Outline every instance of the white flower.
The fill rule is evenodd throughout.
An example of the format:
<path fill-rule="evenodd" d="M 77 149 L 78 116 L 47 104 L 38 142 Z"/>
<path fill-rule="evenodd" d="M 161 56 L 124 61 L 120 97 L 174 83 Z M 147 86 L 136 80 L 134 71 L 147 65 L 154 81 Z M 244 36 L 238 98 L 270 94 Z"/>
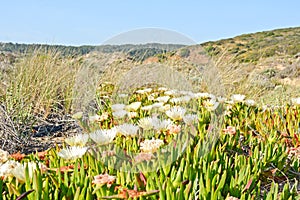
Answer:
<path fill-rule="evenodd" d="M 135 111 L 139 109 L 141 105 L 141 102 L 134 102 L 130 104 L 125 107 L 126 110 L 129 111 Z"/>
<path fill-rule="evenodd" d="M 16 168 L 19 164 L 20 166 L 20 163 L 13 160 L 9 160 L 4 163 L 5 164 L 0 164 L 0 177 L 5 176 L 3 177 L 12 176 L 12 172 L 11 174 L 12 169 Z"/>
<path fill-rule="evenodd" d="M 138 113 L 136 112 L 127 112 L 127 116 L 131 119 L 137 117 L 138 115 Z"/>
<path fill-rule="evenodd" d="M 172 98 L 171 97 L 170 102 L 176 104 L 182 103 L 181 102 L 182 99 L 179 97 L 175 97 L 177 98 Z"/>
<path fill-rule="evenodd" d="M 113 117 L 119 119 L 125 117 L 127 113 L 127 111 L 123 110 L 117 110 L 119 111 L 112 112 Z"/>
<path fill-rule="evenodd" d="M 143 127 L 143 130 L 149 130 L 153 129 L 153 118 L 149 117 L 143 117 L 145 118 L 141 118 L 138 122 L 138 127 L 139 125 L 142 129 Z"/>
<path fill-rule="evenodd" d="M 8 160 L 9 154 L 8 152 L 1 149 L 0 150 L 0 164 L 6 162 Z"/>
<path fill-rule="evenodd" d="M 296 98 L 292 98 L 291 100 L 294 105 L 300 105 L 300 97 Z"/>
<path fill-rule="evenodd" d="M 137 135 L 139 127 L 133 124 L 130 124 L 126 123 L 121 125 L 116 126 L 117 132 L 123 135 L 128 136 L 133 136 Z"/>
<path fill-rule="evenodd" d="M 245 99 L 245 95 L 237 94 L 235 94 L 231 96 L 232 101 L 235 102 L 241 102 Z"/>
<path fill-rule="evenodd" d="M 170 96 L 159 96 L 161 97 L 157 97 L 155 100 L 159 102 L 166 103 L 170 98 Z"/>
<path fill-rule="evenodd" d="M 151 105 L 153 106 L 151 107 L 155 108 L 159 108 L 163 107 L 164 103 L 160 102 L 157 102 Z"/>
<path fill-rule="evenodd" d="M 141 110 L 148 111 L 152 110 L 153 108 L 153 106 L 152 105 L 149 105 L 141 107 Z"/>
<path fill-rule="evenodd" d="M 206 108 L 210 111 L 214 110 L 218 107 L 219 103 L 215 100 L 217 99 L 211 98 L 213 99 L 208 99 L 204 101 L 204 104 Z"/>
<path fill-rule="evenodd" d="M 171 106 L 170 104 L 165 104 L 163 107 L 159 108 L 159 111 L 162 112 L 167 112 L 165 111 L 170 110 Z"/>
<path fill-rule="evenodd" d="M 140 147 L 141 151 L 144 152 L 148 153 L 152 153 L 156 151 L 157 151 L 157 148 L 158 150 L 160 146 L 164 144 L 163 140 L 157 139 L 152 139 L 150 140 L 146 139 L 145 141 L 141 142 Z"/>
<path fill-rule="evenodd" d="M 168 88 L 163 87 L 159 87 L 157 90 L 161 92 L 164 92 L 168 90 Z"/>
<path fill-rule="evenodd" d="M 108 129 L 98 130 L 90 134 L 90 137 L 95 143 L 100 144 L 106 144 L 112 142 L 116 135 L 117 131 L 117 129 L 115 128 L 111 128 L 113 129 Z"/>
<path fill-rule="evenodd" d="M 165 91 L 164 94 L 166 95 L 173 96 L 178 95 L 178 91 L 176 90 L 167 90 L 169 91 Z"/>
<path fill-rule="evenodd" d="M 158 131 L 163 131 L 167 130 L 169 126 L 173 124 L 173 122 L 169 119 L 165 120 L 159 120 L 155 123 L 153 124 L 153 128 Z"/>
<path fill-rule="evenodd" d="M 11 171 L 12 175 L 16 177 L 19 181 L 24 182 L 26 181 L 25 171 L 26 169 L 26 164 L 27 164 L 28 169 L 29 179 L 32 179 L 34 172 L 35 171 L 37 170 L 37 164 L 41 172 L 45 172 L 47 169 L 47 167 L 43 164 L 42 163 L 28 162 L 28 163 L 25 163 L 18 165 Z"/>
<path fill-rule="evenodd" d="M 176 121 L 177 120 L 182 120 L 183 117 L 186 111 L 185 109 L 181 107 L 175 106 L 176 107 L 172 107 L 170 110 L 166 111 L 166 115 L 172 119 Z"/>
<path fill-rule="evenodd" d="M 184 116 L 183 119 L 184 122 L 189 125 L 193 124 L 196 120 L 197 122 L 198 116 L 194 114 L 188 114 Z"/>
<path fill-rule="evenodd" d="M 187 95 L 180 97 L 181 98 L 181 102 L 186 103 L 187 103 L 191 100 L 191 96 Z"/>
<path fill-rule="evenodd" d="M 67 149 L 62 149 L 57 155 L 62 158 L 68 160 L 73 160 L 79 158 L 81 158 L 86 152 L 88 148 L 86 147 L 81 147 L 74 146 L 70 147 L 65 148 Z"/>
<path fill-rule="evenodd" d="M 113 104 L 111 107 L 112 111 L 114 112 L 122 110 L 124 110 L 125 106 L 125 104 Z"/>
<path fill-rule="evenodd" d="M 249 99 L 245 101 L 245 105 L 246 104 L 249 106 L 254 106 L 255 105 L 255 101 L 251 99 Z"/>
<path fill-rule="evenodd" d="M 88 134 L 79 134 L 72 137 L 68 138 L 65 139 L 65 141 L 66 143 L 71 146 L 82 146 L 80 147 L 86 146 L 84 145 L 88 142 L 89 136 Z"/>
<path fill-rule="evenodd" d="M 210 98 L 211 96 L 211 94 L 207 93 L 196 93 L 194 94 L 195 98 Z"/>
<path fill-rule="evenodd" d="M 149 93 L 153 90 L 151 88 L 147 88 L 145 89 L 137 90 L 136 93 L 140 94 L 144 94 Z"/>

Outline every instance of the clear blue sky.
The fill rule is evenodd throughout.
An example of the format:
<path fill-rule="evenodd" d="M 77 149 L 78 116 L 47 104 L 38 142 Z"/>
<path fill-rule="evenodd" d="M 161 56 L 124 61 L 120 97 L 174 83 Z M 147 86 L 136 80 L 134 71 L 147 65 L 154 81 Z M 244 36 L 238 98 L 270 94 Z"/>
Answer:
<path fill-rule="evenodd" d="M 280 28 L 300 26 L 300 0 L 294 0 L 189 0 L 89 0 L 4 0 L 0 2 L 0 42 L 35 43 L 60 44 L 71 45 L 97 45 L 102 43 L 111 37 L 123 32 L 140 28 L 153 27 L 173 30 L 188 36 L 198 43 L 211 40 L 232 37 L 240 34 Z"/>

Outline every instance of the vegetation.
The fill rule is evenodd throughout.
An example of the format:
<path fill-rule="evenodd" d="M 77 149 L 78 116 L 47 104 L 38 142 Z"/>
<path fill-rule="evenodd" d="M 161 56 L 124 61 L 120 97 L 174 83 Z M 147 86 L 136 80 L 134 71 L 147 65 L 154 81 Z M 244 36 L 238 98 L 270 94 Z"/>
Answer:
<path fill-rule="evenodd" d="M 151 199 L 299 199 L 300 159 L 299 114 L 300 110 L 299 59 L 299 28 L 289 28 L 239 36 L 229 39 L 192 46 L 149 44 L 145 45 L 95 46 L 72 47 L 41 45 L 23 45 L 8 43 L 0 43 L 0 188 L 1 199 Z M 39 142 L 41 148 L 36 147 Z"/>
<path fill-rule="evenodd" d="M 221 40 L 216 42 L 208 42 L 201 44 L 207 51 L 211 56 L 216 56 L 220 55 L 225 52 L 226 56 L 230 56 L 234 55 L 234 61 L 236 62 L 243 63 L 256 62 L 263 58 L 265 58 L 282 55 L 286 55 L 293 56 L 300 52 L 300 29 L 298 26 L 297 28 L 277 29 L 278 30 L 260 32 L 258 33 L 244 34 L 233 38 Z"/>
<path fill-rule="evenodd" d="M 127 97 L 129 104 L 111 104 L 106 95 L 103 100 L 102 108 L 96 112 L 98 117 L 89 116 L 90 122 L 81 121 L 86 127 L 95 128 L 99 131 L 87 132 L 65 140 L 66 144 L 72 147 L 54 148 L 42 153 L 28 155 L 16 154 L 7 157 L 1 167 L 4 172 L 0 181 L 3 198 L 8 199 L 24 196 L 29 199 L 74 199 L 119 198 L 123 199 L 140 197 L 146 199 L 223 199 L 227 198 L 252 199 L 256 198 L 269 199 L 296 199 L 299 176 L 299 148 L 300 143 L 297 132 L 300 122 L 297 115 L 300 110 L 299 106 L 288 105 L 278 108 L 264 108 L 258 107 L 239 97 L 233 97 L 231 102 L 218 104 L 212 95 L 191 93 L 189 101 L 173 101 L 177 93 L 161 92 L 156 88 L 139 90 Z M 162 109 L 167 104 L 171 106 L 170 110 L 165 111 L 155 107 L 148 109 L 158 98 L 169 97 Z M 181 116 L 172 115 L 172 108 L 182 109 Z M 147 147 L 144 143 L 152 138 L 162 142 L 155 146 L 153 140 Z M 124 109 L 136 115 L 120 116 L 120 111 Z M 132 125 L 140 128 L 132 130 L 124 128 L 123 124 Z M 155 127 L 164 120 L 168 121 L 168 126 Z M 10 170 L 4 167 L 9 161 L 14 168 Z M 212 118 L 216 117 L 224 123 L 214 123 Z M 224 109 L 226 114 L 219 115 L 218 109 Z M 217 126 L 214 130 L 210 129 L 210 125 Z M 154 114 L 159 114 L 158 118 L 150 116 Z M 188 114 L 196 117 L 187 119 Z M 144 120 L 150 120 L 146 126 Z M 149 95 L 155 99 L 149 99 Z"/>

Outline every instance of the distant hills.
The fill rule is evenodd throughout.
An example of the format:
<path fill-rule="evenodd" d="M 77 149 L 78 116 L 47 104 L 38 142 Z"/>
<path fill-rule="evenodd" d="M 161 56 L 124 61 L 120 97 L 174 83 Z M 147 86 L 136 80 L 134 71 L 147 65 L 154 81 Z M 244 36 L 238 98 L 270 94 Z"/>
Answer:
<path fill-rule="evenodd" d="M 207 58 L 211 59 L 223 77 L 223 81 L 229 93 L 242 93 L 250 95 L 253 97 L 282 98 L 289 98 L 292 96 L 300 96 L 300 27 L 288 28 L 245 34 L 231 38 L 215 41 L 211 41 L 196 45 L 189 46 L 173 44 L 158 44 L 158 43 L 138 45 L 111 45 L 89 46 L 83 46 L 75 47 L 73 46 L 30 44 L 0 43 L 0 65 L 3 69 L 3 63 L 13 63 L 19 55 L 33 52 L 37 49 L 54 49 L 60 52 L 64 56 L 82 57 L 84 62 L 88 62 L 98 66 L 107 65 L 113 63 L 116 68 L 124 71 L 129 69 L 129 66 L 133 66 L 144 63 L 162 63 L 174 65 L 177 71 L 185 71 L 189 76 L 198 74 L 190 72 L 194 64 L 201 64 Z M 279 97 L 273 94 L 282 94 Z"/>

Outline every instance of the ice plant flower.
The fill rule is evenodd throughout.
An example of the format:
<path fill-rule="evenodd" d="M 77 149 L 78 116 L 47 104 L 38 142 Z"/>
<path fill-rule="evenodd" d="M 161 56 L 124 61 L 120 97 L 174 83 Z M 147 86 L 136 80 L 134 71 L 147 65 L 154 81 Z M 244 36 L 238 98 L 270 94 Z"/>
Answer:
<path fill-rule="evenodd" d="M 194 123 L 196 120 L 197 122 L 198 116 L 195 114 L 188 114 L 183 117 L 183 121 L 188 125 L 190 125 Z"/>
<path fill-rule="evenodd" d="M 120 111 L 120 110 L 124 110 L 125 108 L 125 104 L 114 104 L 110 106 L 112 107 L 111 108 L 113 112 Z"/>
<path fill-rule="evenodd" d="M 204 99 L 212 97 L 211 96 L 211 94 L 207 93 L 196 93 L 194 94 L 195 98 L 200 98 Z"/>
<path fill-rule="evenodd" d="M 137 117 L 138 115 L 138 113 L 136 112 L 127 112 L 127 116 L 131 119 Z"/>
<path fill-rule="evenodd" d="M 117 131 L 117 130 L 115 127 L 111 129 L 101 129 L 94 132 L 90 134 L 90 138 L 96 143 L 100 145 L 102 144 L 106 144 L 112 142 L 116 135 Z"/>
<path fill-rule="evenodd" d="M 181 125 L 171 124 L 166 128 L 169 130 L 169 133 L 174 134 L 176 134 L 180 132 L 181 130 Z"/>
<path fill-rule="evenodd" d="M 142 153 L 144 152 L 140 153 L 134 157 L 134 161 L 137 163 L 139 163 L 145 161 L 150 161 L 153 157 L 154 159 L 154 155 L 151 153 Z"/>
<path fill-rule="evenodd" d="M 180 103 L 188 103 L 191 99 L 191 97 L 187 95 L 186 95 L 184 96 L 183 96 L 175 98 L 170 99 L 170 102 L 177 104 Z"/>
<path fill-rule="evenodd" d="M 251 99 L 249 99 L 245 101 L 245 105 L 246 104 L 249 106 L 254 106 L 255 105 L 255 101 Z"/>
<path fill-rule="evenodd" d="M 244 101 L 245 97 L 245 95 L 237 94 L 235 94 L 231 96 L 232 101 L 235 102 L 240 102 Z"/>
<path fill-rule="evenodd" d="M 164 104 L 165 103 L 159 102 L 157 102 L 151 105 L 153 106 L 151 107 L 156 108 L 162 108 Z"/>
<path fill-rule="evenodd" d="M 20 166 L 20 163 L 16 161 L 12 160 L 7 160 L 9 161 L 4 162 L 6 163 L 0 164 L 0 177 L 3 177 L 12 176 L 12 172 L 11 174 L 12 169 L 16 168 L 19 164 Z"/>
<path fill-rule="evenodd" d="M 178 106 L 174 106 L 176 107 L 173 107 L 169 110 L 165 112 L 168 117 L 175 121 L 177 121 L 182 120 L 184 115 L 186 111 L 184 108 Z"/>
<path fill-rule="evenodd" d="M 141 141 L 140 147 L 141 151 L 147 153 L 153 153 L 157 151 L 160 147 L 160 146 L 164 144 L 163 140 L 157 139 L 150 139 L 152 140 L 147 139 L 142 142 Z"/>
<path fill-rule="evenodd" d="M 77 135 L 76 135 L 72 137 L 66 138 L 65 141 L 68 145 L 73 146 L 78 146 L 82 147 L 85 146 L 89 139 L 89 135 L 87 134 L 79 134 Z"/>
<path fill-rule="evenodd" d="M 153 90 L 150 88 L 144 88 L 146 89 L 137 90 L 136 93 L 140 94 L 144 94 L 149 93 Z"/>
<path fill-rule="evenodd" d="M 141 110 L 148 111 L 152 110 L 153 109 L 153 105 L 149 105 L 141 107 Z"/>
<path fill-rule="evenodd" d="M 70 147 L 65 148 L 67 149 L 62 149 L 59 153 L 58 151 L 58 156 L 64 159 L 69 160 L 74 160 L 78 158 L 81 158 L 86 152 L 88 148 L 86 147 L 81 147 L 74 146 Z"/>
<path fill-rule="evenodd" d="M 26 164 L 28 168 L 28 170 L 29 178 L 32 179 L 33 175 L 35 170 L 37 170 L 37 165 L 38 165 L 41 171 L 41 172 L 45 172 L 47 169 L 47 167 L 41 163 L 29 162 L 28 163 L 18 164 L 14 167 L 11 171 L 12 176 L 16 177 L 20 182 L 25 182 L 26 180 L 25 169 L 26 171 Z"/>
<path fill-rule="evenodd" d="M 105 113 L 102 113 L 99 119 L 100 123 L 101 122 L 108 119 L 109 118 L 109 114 L 107 112 L 103 112 Z"/>
<path fill-rule="evenodd" d="M 292 98 L 291 100 L 294 106 L 295 105 L 300 105 L 300 97 L 296 98 Z"/>
<path fill-rule="evenodd" d="M 126 110 L 129 111 L 136 111 L 140 108 L 141 104 L 141 102 L 134 102 L 130 104 L 125 107 Z"/>
<path fill-rule="evenodd" d="M 175 98 L 171 98 L 170 101 L 171 103 L 178 104 L 182 102 L 182 99 L 179 97 L 173 97 Z"/>
<path fill-rule="evenodd" d="M 167 112 L 165 111 L 170 110 L 171 106 L 170 104 L 165 104 L 163 107 L 159 108 L 159 111 L 162 112 Z"/>
<path fill-rule="evenodd" d="M 138 126 L 142 128 L 144 130 L 149 130 L 153 129 L 154 125 L 153 127 L 153 118 L 149 117 L 143 117 L 145 118 L 141 118 L 138 122 Z"/>
<path fill-rule="evenodd" d="M 170 98 L 170 96 L 159 96 L 161 97 L 157 97 L 155 100 L 159 102 L 164 103 L 168 102 L 168 101 Z"/>
<path fill-rule="evenodd" d="M 215 98 L 213 98 L 211 99 L 205 100 L 204 103 L 205 106 L 209 111 L 213 111 L 214 110 L 218 107 L 219 103 L 217 102 Z"/>
<path fill-rule="evenodd" d="M 168 90 L 168 88 L 163 87 L 159 87 L 157 90 L 161 92 L 164 92 Z"/>
<path fill-rule="evenodd" d="M 116 125 L 117 133 L 119 133 L 125 136 L 135 136 L 139 133 L 138 132 L 139 127 L 137 125 L 125 123 L 126 124 L 122 124 L 117 126 Z"/>
<path fill-rule="evenodd" d="M 125 117 L 127 113 L 127 111 L 123 110 L 119 110 L 112 112 L 113 117 L 119 119 Z"/>
<path fill-rule="evenodd" d="M 169 119 L 165 120 L 158 120 L 154 125 L 153 123 L 153 128 L 157 131 L 166 131 L 171 124 L 172 126 L 173 122 Z"/>
<path fill-rule="evenodd" d="M 169 91 L 165 91 L 164 94 L 169 96 L 173 96 L 178 95 L 178 91 L 176 90 L 167 90 Z"/>
<path fill-rule="evenodd" d="M 115 182 L 116 178 L 115 176 L 112 176 L 108 174 L 99 174 L 101 175 L 94 176 L 94 180 L 91 182 L 94 184 L 104 185 L 107 184 L 107 186 L 109 189 L 114 182 Z"/>
<path fill-rule="evenodd" d="M 236 134 L 236 128 L 232 126 L 227 126 L 227 128 L 225 129 L 223 129 L 223 131 L 225 134 L 234 135 Z"/>
<path fill-rule="evenodd" d="M 0 164 L 6 162 L 8 160 L 9 154 L 8 152 L 1 149 L 0 150 Z"/>

